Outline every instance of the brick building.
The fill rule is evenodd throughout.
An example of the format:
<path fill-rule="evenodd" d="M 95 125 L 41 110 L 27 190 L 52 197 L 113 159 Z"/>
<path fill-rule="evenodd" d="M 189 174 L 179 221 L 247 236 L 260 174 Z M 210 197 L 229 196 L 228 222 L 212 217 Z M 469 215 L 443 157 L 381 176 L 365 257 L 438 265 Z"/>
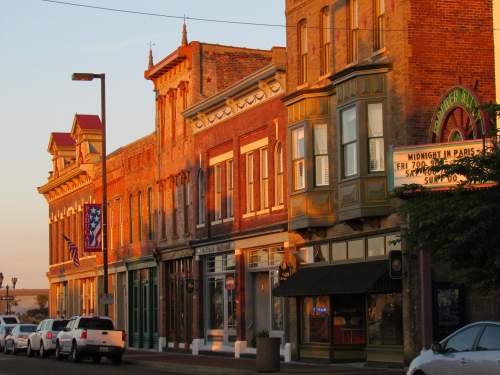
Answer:
<path fill-rule="evenodd" d="M 461 105 L 454 102 L 457 97 L 468 97 L 475 107 L 495 99 L 491 1 L 470 1 L 465 8 L 462 3 L 450 1 L 353 0 L 339 1 L 317 0 L 286 0 L 287 25 L 296 26 L 287 28 L 287 93 L 284 99 L 288 111 L 289 167 L 289 210 L 290 246 L 295 246 L 299 269 L 294 278 L 277 289 L 275 295 L 288 296 L 289 325 L 288 340 L 292 343 L 293 353 L 297 358 L 321 358 L 336 361 L 357 360 L 401 362 L 412 358 L 422 345 L 419 274 L 420 261 L 403 253 L 405 270 L 402 282 L 388 277 L 388 252 L 402 248 L 392 240 L 398 237 L 401 221 L 394 213 L 396 202 L 388 195 L 386 154 L 390 146 L 456 141 L 482 137 L 487 132 L 486 121 L 478 121 Z"/>
<path fill-rule="evenodd" d="M 286 123 L 285 108 L 281 100 L 285 91 L 285 74 L 286 56 L 284 48 L 275 47 L 272 51 L 272 58 L 267 65 L 225 89 L 190 107 L 183 113 L 193 132 L 196 166 L 195 174 L 194 203 L 197 208 L 196 219 L 196 239 L 193 243 L 200 276 L 197 284 L 200 291 L 202 304 L 199 309 L 198 319 L 202 322 L 196 341 L 198 350 L 216 350 L 240 353 L 255 352 L 255 345 L 251 342 L 257 333 L 265 330 L 285 340 L 283 299 L 271 297 L 271 290 L 278 282 L 278 269 L 288 248 L 286 173 Z"/>

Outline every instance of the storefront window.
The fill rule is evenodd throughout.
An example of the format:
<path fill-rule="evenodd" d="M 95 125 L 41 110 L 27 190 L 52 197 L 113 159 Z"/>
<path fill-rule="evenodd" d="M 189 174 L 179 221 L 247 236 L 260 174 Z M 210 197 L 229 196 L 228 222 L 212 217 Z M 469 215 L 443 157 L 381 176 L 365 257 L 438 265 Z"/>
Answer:
<path fill-rule="evenodd" d="M 335 345 L 365 345 L 365 330 L 364 307 L 364 298 L 360 297 L 347 297 L 334 298 L 332 303 L 333 327 L 333 340 Z"/>
<path fill-rule="evenodd" d="M 332 244 L 332 258 L 333 262 L 341 261 L 345 261 L 347 258 L 347 243 L 345 242 L 337 242 Z"/>
<path fill-rule="evenodd" d="M 249 268 L 261 268 L 271 266 L 279 266 L 283 259 L 284 255 L 284 251 L 282 247 L 273 247 L 269 248 L 254 249 L 250 251 L 249 260 Z"/>
<path fill-rule="evenodd" d="M 208 258 L 207 265 L 207 271 L 211 273 L 215 273 L 229 271 L 235 269 L 235 262 L 234 253 L 229 254 L 222 254 L 214 256 Z"/>
<path fill-rule="evenodd" d="M 385 241 L 383 236 L 379 236 L 381 237 L 374 237 L 368 238 L 367 242 L 368 248 L 368 257 L 375 257 L 384 256 L 385 254 Z"/>
<path fill-rule="evenodd" d="M 284 309 L 283 302 L 283 297 L 276 297 L 271 295 L 271 301 L 272 325 L 271 329 L 274 330 L 280 331 L 284 330 L 284 320 L 283 313 Z M 278 286 L 279 283 L 278 270 L 270 272 L 271 281 L 272 289 Z"/>
<path fill-rule="evenodd" d="M 303 343 L 329 343 L 329 323 L 330 313 L 329 296 L 319 296 L 317 297 L 307 297 L 303 299 Z"/>
<path fill-rule="evenodd" d="M 368 336 L 369 344 L 376 345 L 402 345 L 402 297 L 401 293 L 393 293 L 391 294 L 376 294 L 368 296 Z"/>
<path fill-rule="evenodd" d="M 224 330 L 224 278 L 213 278 L 209 279 L 208 286 L 209 315 L 209 329 L 217 329 Z"/>

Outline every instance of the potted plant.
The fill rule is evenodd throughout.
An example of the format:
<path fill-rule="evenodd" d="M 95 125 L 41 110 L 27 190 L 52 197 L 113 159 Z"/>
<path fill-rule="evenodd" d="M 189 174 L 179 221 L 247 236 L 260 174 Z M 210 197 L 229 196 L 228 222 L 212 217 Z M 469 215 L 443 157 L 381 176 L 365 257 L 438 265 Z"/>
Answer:
<path fill-rule="evenodd" d="M 266 329 L 256 334 L 257 353 L 256 364 L 256 370 L 259 372 L 280 372 L 280 338 L 273 337 L 269 337 L 269 333 Z"/>

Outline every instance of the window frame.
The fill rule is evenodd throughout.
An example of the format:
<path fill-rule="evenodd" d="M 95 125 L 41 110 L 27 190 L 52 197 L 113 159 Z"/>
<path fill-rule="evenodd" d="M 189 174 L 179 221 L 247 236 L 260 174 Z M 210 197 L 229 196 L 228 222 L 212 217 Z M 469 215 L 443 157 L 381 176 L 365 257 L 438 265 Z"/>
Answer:
<path fill-rule="evenodd" d="M 246 212 L 247 214 L 255 212 L 255 204 L 254 187 L 255 183 L 254 178 L 254 166 L 255 160 L 254 155 L 254 151 L 251 151 L 245 154 L 246 176 Z"/>
<path fill-rule="evenodd" d="M 274 160 L 275 178 L 275 206 L 279 206 L 284 204 L 284 156 L 282 143 L 278 141 L 275 146 Z"/>
<path fill-rule="evenodd" d="M 330 7 L 325 5 L 320 11 L 319 19 L 320 29 L 319 28 L 320 36 L 320 76 L 323 76 L 329 74 L 331 70 L 331 40 L 330 17 Z"/>
<path fill-rule="evenodd" d="M 312 149 L 313 158 L 314 176 L 314 187 L 324 188 L 330 186 L 330 164 L 329 160 L 328 133 L 328 122 L 319 122 L 312 125 L 312 140 L 313 144 Z M 316 146 L 316 129 L 323 126 L 324 126 L 326 131 L 325 138 L 326 153 L 317 153 Z M 326 158 L 326 179 L 327 177 L 326 183 L 320 184 L 318 182 L 317 176 L 318 170 L 318 165 L 317 163 L 318 159 L 323 159 Z M 325 171 L 322 171 L 323 174 Z"/>
<path fill-rule="evenodd" d="M 201 226 L 205 225 L 206 215 L 206 198 L 205 175 L 201 167 L 198 173 L 198 177 L 197 181 L 198 185 L 198 215 L 197 226 Z"/>
<path fill-rule="evenodd" d="M 234 218 L 234 160 L 230 159 L 225 161 L 226 171 L 226 218 Z"/>
<path fill-rule="evenodd" d="M 304 18 L 297 23 L 297 32 L 298 64 L 298 84 L 301 85 L 307 83 L 307 76 L 308 54 L 308 45 L 307 24 L 307 20 Z"/>
<path fill-rule="evenodd" d="M 365 109 L 366 113 L 366 127 L 367 151 L 368 174 L 378 173 L 382 173 L 386 172 L 386 164 L 385 133 L 385 106 L 383 100 L 370 100 L 366 101 L 366 105 Z M 380 105 L 382 110 L 381 127 L 382 135 L 370 137 L 370 114 L 369 107 L 372 105 Z M 371 154 L 370 141 L 373 139 L 382 139 L 382 146 L 381 159 L 383 163 L 382 169 L 371 169 L 371 162 L 372 158 Z"/>
<path fill-rule="evenodd" d="M 259 171 L 260 199 L 260 210 L 268 209 L 270 207 L 269 200 L 269 152 L 268 147 L 263 147 L 259 149 L 259 164 L 260 168 Z"/>
<path fill-rule="evenodd" d="M 142 242 L 143 237 L 142 232 L 143 223 L 142 210 L 142 190 L 141 192 L 139 189 L 137 198 L 138 204 L 137 214 L 138 216 L 138 238 L 139 242 Z"/>
<path fill-rule="evenodd" d="M 346 17 L 347 21 L 348 37 L 348 52 L 347 56 L 348 60 L 348 64 L 353 64 L 357 62 L 359 57 L 359 5 L 358 0 L 349 0 L 348 6 L 347 8 L 348 16 Z"/>
<path fill-rule="evenodd" d="M 340 135 L 339 139 L 340 141 L 340 150 L 341 154 L 340 156 L 341 168 L 340 168 L 342 179 L 349 179 L 360 175 L 359 160 L 360 157 L 359 152 L 359 145 L 360 137 L 359 124 L 360 116 L 358 107 L 357 103 L 352 103 L 339 109 Z M 355 117 L 355 138 L 348 142 L 344 142 L 344 124 L 343 113 L 353 109 L 354 109 Z M 346 173 L 346 151 L 348 146 L 354 145 L 355 156 L 353 165 L 354 167 L 353 173 L 349 174 Z"/>
<path fill-rule="evenodd" d="M 292 169 L 291 167 L 292 181 L 292 188 L 294 192 L 304 191 L 306 188 L 306 146 L 306 133 L 307 129 L 306 124 L 302 124 L 291 129 L 290 134 L 291 154 L 291 161 Z M 302 154 L 300 157 L 296 155 L 300 149 L 298 139 L 298 137 L 295 145 L 294 133 L 295 134 L 301 130 L 302 131 L 303 147 Z M 302 165 L 302 174 L 300 180 L 299 178 L 297 173 L 299 165 Z M 302 184 L 297 184 L 301 180 Z"/>
<path fill-rule="evenodd" d="M 214 222 L 218 222 L 222 220 L 223 215 L 222 208 L 222 197 L 223 193 L 222 192 L 222 163 L 219 163 L 213 166 L 214 180 Z"/>
<path fill-rule="evenodd" d="M 374 30 L 373 41 L 373 48 L 374 52 L 379 51 L 385 48 L 385 34 L 384 30 L 385 26 L 385 21 L 386 7 L 385 0 L 374 0 L 373 11 L 374 9 L 373 18 L 374 25 L 373 30 Z"/>
<path fill-rule="evenodd" d="M 133 199 L 133 194 L 129 194 L 129 242 L 132 243 L 134 242 L 134 218 Z"/>

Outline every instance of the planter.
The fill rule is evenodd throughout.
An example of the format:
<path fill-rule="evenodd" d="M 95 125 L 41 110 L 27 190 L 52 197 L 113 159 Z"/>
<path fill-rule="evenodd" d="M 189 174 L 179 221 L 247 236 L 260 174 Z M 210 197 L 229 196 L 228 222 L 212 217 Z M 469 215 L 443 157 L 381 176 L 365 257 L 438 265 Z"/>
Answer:
<path fill-rule="evenodd" d="M 258 337 L 256 340 L 257 345 L 256 368 L 257 372 L 280 372 L 280 338 L 264 337 Z"/>

